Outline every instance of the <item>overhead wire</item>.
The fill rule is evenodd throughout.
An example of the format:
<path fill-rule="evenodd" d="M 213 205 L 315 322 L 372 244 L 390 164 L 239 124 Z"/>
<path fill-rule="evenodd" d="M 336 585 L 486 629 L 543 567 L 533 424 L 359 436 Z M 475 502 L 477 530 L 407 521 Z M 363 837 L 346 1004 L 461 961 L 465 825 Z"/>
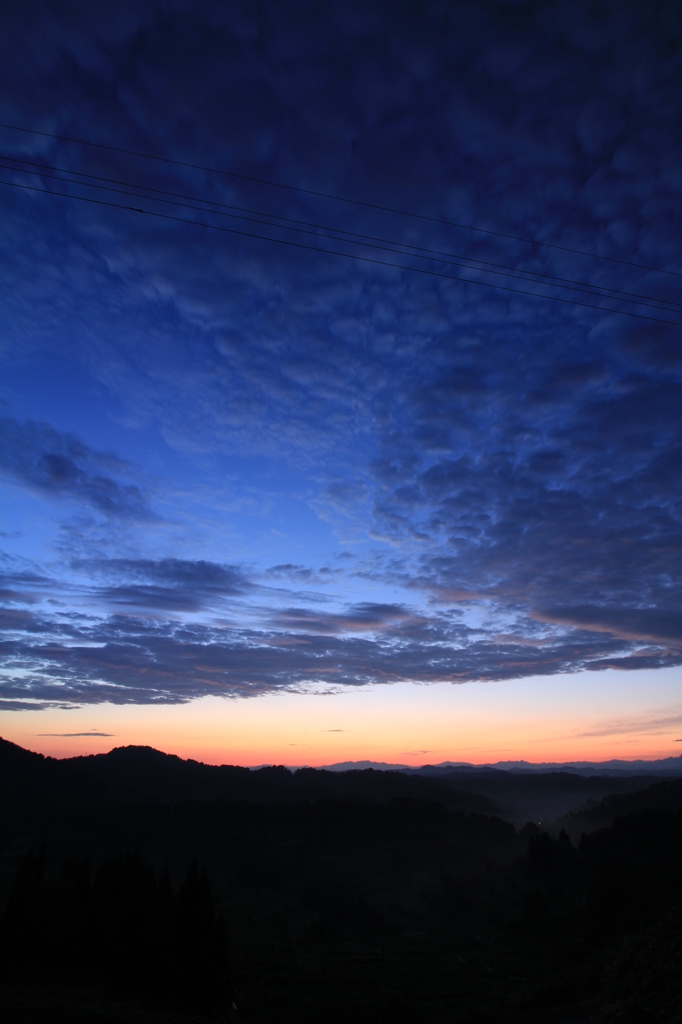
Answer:
<path fill-rule="evenodd" d="M 0 185 L 109 208 L 129 210 L 136 213 L 190 226 L 201 227 L 233 235 L 268 241 L 304 250 L 329 254 L 365 263 L 418 273 L 432 277 L 499 290 L 518 295 L 526 295 L 548 300 L 668 325 L 682 327 L 682 322 L 596 304 L 570 298 L 515 288 L 497 283 L 482 281 L 445 273 L 424 267 L 415 267 L 342 251 L 243 230 L 175 216 L 158 211 L 154 211 L 84 196 L 77 196 L 19 183 L 0 180 Z"/>
<path fill-rule="evenodd" d="M 682 312 L 682 304 L 670 299 L 611 288 L 607 286 L 488 261 L 464 255 L 351 231 L 345 229 L 224 203 L 196 195 L 191 196 L 137 183 L 74 170 L 39 161 L 0 155 L 0 160 L 11 163 L 11 167 L 0 165 L 0 169 L 14 170 L 20 173 L 40 173 L 41 177 L 89 188 L 102 190 L 168 204 L 185 209 L 234 218 L 284 230 L 294 230 L 319 237 L 321 232 L 332 240 L 374 248 L 416 258 L 435 261 L 476 271 L 558 288 L 673 313 Z M 124 186 L 124 190 L 112 187 L 116 185 Z M 130 189 L 139 189 L 143 192 L 131 192 Z M 55 176 L 47 171 L 58 172 Z M 25 167 L 34 169 L 26 172 Z"/>
<path fill-rule="evenodd" d="M 493 236 L 526 244 L 555 250 L 594 259 L 602 260 L 656 273 L 682 278 L 682 272 L 669 270 L 615 257 L 539 240 L 497 230 L 431 216 L 325 192 L 218 168 L 151 154 L 103 143 L 0 122 L 0 128 L 100 149 L 212 174 L 216 174 L 260 185 L 282 189 L 336 202 L 340 202 L 400 216 L 408 217 L 436 224 Z"/>

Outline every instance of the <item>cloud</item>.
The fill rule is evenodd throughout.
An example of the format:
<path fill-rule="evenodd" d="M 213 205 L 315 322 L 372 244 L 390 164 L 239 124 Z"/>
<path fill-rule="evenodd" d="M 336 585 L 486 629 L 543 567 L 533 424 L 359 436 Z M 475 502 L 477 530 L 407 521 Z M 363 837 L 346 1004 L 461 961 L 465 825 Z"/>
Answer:
<path fill-rule="evenodd" d="M 3 189 L 0 296 L 3 312 L 2 359 L 43 372 L 53 394 L 69 394 L 72 366 L 95 386 L 109 415 L 139 441 L 141 464 L 170 466 L 165 496 L 180 525 L 164 536 L 140 469 L 91 445 L 84 412 L 82 440 L 26 417 L 0 420 L 0 470 L 13 481 L 64 508 L 98 513 L 105 537 L 71 536 L 61 549 L 70 564 L 13 568 L 2 582 L 4 695 L 8 701 L 184 700 L 204 692 L 238 695 L 298 686 L 505 678 L 610 667 L 632 669 L 682 663 L 682 352 L 677 328 L 352 261 L 101 207 Z M 475 259 L 516 274 L 544 274 L 678 304 L 682 230 L 680 12 L 626 1 L 594 14 L 591 3 L 494 5 L 473 0 L 448 7 L 371 3 L 223 6 L 149 1 L 135 5 L 13 6 L 0 43 L 1 119 L 245 175 L 238 179 L 28 135 L 0 132 L 4 153 L 171 191 Z M 248 182 L 248 176 L 357 197 L 370 205 L 357 207 Z M 355 553 L 324 596 L 336 541 Z M 335 534 L 327 552 L 307 517 L 315 512 Z M 501 231 L 517 240 L 453 228 L 445 220 Z M 430 221 L 381 213 L 370 204 L 413 210 Z M 240 627 L 219 629 L 215 620 L 228 610 Z M 253 549 L 271 569 L 243 567 Z M 517 239 L 535 238 L 564 247 L 550 250 Z M 572 249 L 625 261 L 587 260 Z M 271 537 L 290 538 L 275 551 Z"/>
<path fill-rule="evenodd" d="M 262 693 L 315 687 L 356 686 L 403 681 L 460 683 L 475 680 L 497 680 L 582 669 L 609 668 L 620 656 L 624 667 L 642 667 L 643 658 L 634 656 L 620 640 L 583 631 L 548 636 L 530 645 L 523 633 L 505 638 L 460 624 L 439 623 L 416 635 L 387 632 L 360 636 L 297 631 L 218 628 L 196 623 L 168 622 L 117 616 L 86 626 L 61 624 L 60 630 L 40 635 L 15 633 L 3 642 L 3 673 L 0 695 L 4 700 L 85 704 L 106 701 L 117 703 L 175 703 L 210 694 L 237 697 L 255 696 Z M 682 657 L 660 649 L 650 654 L 661 665 L 682 664 Z"/>
<path fill-rule="evenodd" d="M 554 608 L 535 615 L 542 620 L 566 624 L 594 630 L 608 632 L 627 639 L 677 643 L 682 644 L 682 614 L 676 609 L 662 607 L 642 608 L 585 606 L 574 608 Z"/>
<path fill-rule="evenodd" d="M 402 606 L 387 604 L 377 604 L 369 602 L 364 602 L 354 606 L 346 612 L 323 612 L 302 608 L 293 608 L 283 609 L 272 614 L 271 621 L 277 628 L 324 634 L 389 629 L 412 618 L 413 614 Z"/>
<path fill-rule="evenodd" d="M 291 563 L 281 563 L 283 564 L 272 566 L 268 571 L 268 575 L 277 578 L 288 578 L 295 579 L 302 582 L 309 582 L 313 576 L 313 571 L 309 568 L 304 566 Z"/>
<path fill-rule="evenodd" d="M 283 563 L 268 568 L 265 575 L 270 578 L 278 580 L 289 580 L 300 583 L 319 585 L 329 583 L 334 576 L 339 574 L 344 570 L 322 566 L 316 570 L 304 565 L 289 563 Z"/>
<path fill-rule="evenodd" d="M 633 716 L 607 721 L 597 725 L 593 729 L 577 734 L 582 738 L 587 738 L 628 734 L 635 733 L 658 734 L 669 734 L 672 728 L 677 728 L 682 722 L 682 711 L 678 708 L 667 708 L 654 713 L 650 712 L 644 715 Z"/>
<path fill-rule="evenodd" d="M 226 599 L 245 595 L 254 587 L 243 568 L 215 563 L 210 561 L 172 558 L 156 559 L 134 559 L 111 558 L 95 560 L 79 560 L 72 563 L 75 568 L 93 578 L 106 581 L 97 586 L 94 592 L 99 600 L 122 611 L 196 612 L 202 609 L 214 608 Z"/>
<path fill-rule="evenodd" d="M 60 433 L 48 425 L 29 421 L 23 423 L 11 418 L 0 418 L 0 470 L 34 492 L 53 498 L 66 499 L 92 508 L 110 518 L 130 520 L 152 520 L 156 518 L 150 507 L 147 495 L 136 485 L 117 478 L 131 476 L 132 468 L 113 455 L 96 452 L 73 436 Z"/>
<path fill-rule="evenodd" d="M 84 737 L 107 738 L 111 738 L 116 735 L 103 732 L 92 731 L 90 732 L 60 733 L 39 733 L 38 735 L 42 737 L 50 737 L 73 738 Z"/>
<path fill-rule="evenodd" d="M 0 551 L 0 601 L 4 607 L 3 612 L 7 615 L 16 613 L 5 606 L 19 603 L 33 605 L 55 589 L 55 580 L 48 575 L 38 571 L 33 567 L 8 558 Z M 16 614 L 25 614 L 17 610 Z"/>

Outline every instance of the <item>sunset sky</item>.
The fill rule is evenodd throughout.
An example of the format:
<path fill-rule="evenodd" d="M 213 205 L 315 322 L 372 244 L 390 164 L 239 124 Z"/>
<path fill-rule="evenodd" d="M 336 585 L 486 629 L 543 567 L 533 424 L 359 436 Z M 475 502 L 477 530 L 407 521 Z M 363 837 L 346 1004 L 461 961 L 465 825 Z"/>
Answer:
<path fill-rule="evenodd" d="M 682 13 L 680 4 L 603 3 L 178 3 L 21 3 L 3 7 L 0 51 L 0 736 L 58 757 L 137 742 L 216 763 L 316 765 L 363 759 L 405 764 L 661 757 L 682 754 Z"/>

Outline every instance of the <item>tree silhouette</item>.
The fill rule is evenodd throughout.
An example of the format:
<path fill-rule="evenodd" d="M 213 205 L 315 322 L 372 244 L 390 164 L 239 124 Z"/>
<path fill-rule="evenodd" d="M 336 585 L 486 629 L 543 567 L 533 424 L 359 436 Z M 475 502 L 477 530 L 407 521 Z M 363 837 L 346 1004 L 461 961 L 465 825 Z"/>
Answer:
<path fill-rule="evenodd" d="M 226 1004 L 228 993 L 227 947 L 225 926 L 215 913 L 211 888 L 205 869 L 200 872 L 195 861 L 174 895 L 167 869 L 157 878 L 154 868 L 132 853 L 103 863 L 91 882 L 89 864 L 76 860 L 66 863 L 58 874 L 46 878 L 44 849 L 37 856 L 32 849 L 25 859 L 15 881 L 1 923 L 2 970 L 5 980 L 22 979 L 30 981 L 53 976 L 65 980 L 102 983 L 115 995 L 205 1015 L 216 1013 Z"/>

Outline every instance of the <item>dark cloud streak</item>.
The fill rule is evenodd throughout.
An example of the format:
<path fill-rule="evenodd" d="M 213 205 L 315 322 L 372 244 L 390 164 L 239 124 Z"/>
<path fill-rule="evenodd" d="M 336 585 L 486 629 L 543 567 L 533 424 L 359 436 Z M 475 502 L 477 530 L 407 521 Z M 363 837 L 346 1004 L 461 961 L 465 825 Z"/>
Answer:
<path fill-rule="evenodd" d="M 38 735 L 42 737 L 76 738 L 84 737 L 103 738 L 111 738 L 116 735 L 102 732 L 93 732 L 57 733 L 39 733 Z"/>
<path fill-rule="evenodd" d="M 60 433 L 48 425 L 29 421 L 21 423 L 14 419 L 6 417 L 0 420 L 0 469 L 28 488 L 50 498 L 67 499 L 92 508 L 110 518 L 148 521 L 156 518 L 143 491 L 137 485 L 124 481 L 132 472 L 132 468 L 113 455 L 96 452 L 73 436 Z"/>

